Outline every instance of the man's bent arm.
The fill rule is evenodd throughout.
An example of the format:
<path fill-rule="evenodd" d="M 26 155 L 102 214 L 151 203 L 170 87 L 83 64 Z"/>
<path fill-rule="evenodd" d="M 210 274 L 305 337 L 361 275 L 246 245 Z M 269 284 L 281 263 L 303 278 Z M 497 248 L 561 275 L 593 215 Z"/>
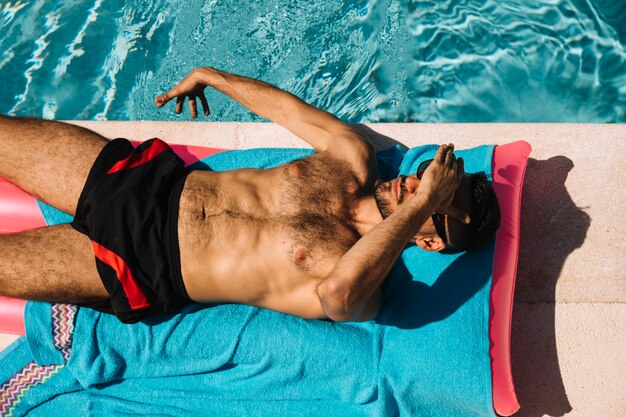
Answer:
<path fill-rule="evenodd" d="M 402 204 L 389 216 L 356 242 L 352 248 L 342 256 L 326 280 L 318 286 L 317 291 L 323 310 L 329 318 L 338 321 L 367 320 L 375 316 L 379 308 L 381 295 L 379 288 L 406 244 L 418 231 L 433 212 L 438 212 L 469 221 L 464 214 L 452 206 L 453 197 L 461 182 L 464 170 L 464 164 L 462 160 L 457 161 L 454 155 L 454 145 L 441 145 L 432 162 L 423 174 L 416 194 Z"/>
<path fill-rule="evenodd" d="M 417 194 L 400 207 L 388 217 L 360 239 L 339 261 L 327 279 L 318 286 L 318 293 L 323 309 L 329 318 L 336 321 L 360 321 L 372 319 L 379 311 L 381 294 L 379 287 L 406 245 L 435 210 L 436 208 L 425 194 Z"/>

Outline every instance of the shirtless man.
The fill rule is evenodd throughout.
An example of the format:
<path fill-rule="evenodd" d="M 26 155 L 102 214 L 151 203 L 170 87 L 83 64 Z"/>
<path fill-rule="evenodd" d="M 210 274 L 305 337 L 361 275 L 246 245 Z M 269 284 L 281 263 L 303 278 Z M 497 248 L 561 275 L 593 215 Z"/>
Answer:
<path fill-rule="evenodd" d="M 224 93 L 257 114 L 283 126 L 313 146 L 317 152 L 308 157 L 270 169 L 241 169 L 224 172 L 187 170 L 164 142 L 149 140 L 134 150 L 126 140 L 110 141 L 87 129 L 54 121 L 0 117 L 0 175 L 36 197 L 76 217 L 74 223 L 0 236 L 0 295 L 17 298 L 79 304 L 117 315 L 124 322 L 135 322 L 163 311 L 175 311 L 190 300 L 202 303 L 232 302 L 257 306 L 305 318 L 328 318 L 338 321 L 362 321 L 374 318 L 381 307 L 381 284 L 405 246 L 412 241 L 425 250 L 438 251 L 451 246 L 462 250 L 486 244 L 493 236 L 500 220 L 495 195 L 482 176 L 464 174 L 462 158 L 455 158 L 453 145 L 442 145 L 430 165 L 413 175 L 383 182 L 379 179 L 373 147 L 352 126 L 266 83 L 206 67 L 194 70 L 170 91 L 154 100 L 159 108 L 175 97 L 177 114 L 188 97 L 192 116 L 197 117 L 196 99 L 200 101 L 206 116 L 210 111 L 203 91 L 208 85 Z"/>

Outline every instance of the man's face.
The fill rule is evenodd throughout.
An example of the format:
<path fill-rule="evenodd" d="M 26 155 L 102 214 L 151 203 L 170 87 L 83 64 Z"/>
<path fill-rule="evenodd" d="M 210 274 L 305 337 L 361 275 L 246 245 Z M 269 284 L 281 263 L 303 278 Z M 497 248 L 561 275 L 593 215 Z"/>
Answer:
<path fill-rule="evenodd" d="M 375 201 L 384 220 L 394 212 L 405 202 L 415 195 L 420 184 L 420 180 L 415 173 L 409 176 L 402 176 L 386 182 L 382 182 L 376 185 L 374 192 Z M 436 232 L 435 227 L 430 216 L 429 216 L 412 241 L 419 243 L 420 236 L 428 236 L 438 240 L 445 248 L 445 245 Z"/>
<path fill-rule="evenodd" d="M 401 205 L 415 195 L 420 184 L 420 180 L 416 174 L 408 176 L 400 176 L 390 181 L 378 183 L 374 190 L 374 194 L 375 200 L 383 219 L 387 217 L 397 210 Z M 422 240 L 427 239 L 437 247 L 445 248 L 445 244 L 442 239 L 438 236 L 437 231 L 430 215 L 413 239 L 419 246 L 424 248 L 421 243 Z M 468 197 L 465 192 L 459 192 L 466 187 L 469 191 L 469 178 L 465 175 L 460 188 L 455 195 L 453 203 L 456 207 L 464 207 L 461 203 L 462 199 Z M 441 220 L 447 231 L 448 225 L 448 221 L 447 216 L 441 215 Z"/>
<path fill-rule="evenodd" d="M 414 195 L 419 185 L 420 181 L 415 174 L 408 176 L 400 176 L 390 181 L 378 183 L 375 188 L 374 192 L 374 196 L 380 212 L 381 212 L 383 219 L 394 213 L 402 203 Z"/>

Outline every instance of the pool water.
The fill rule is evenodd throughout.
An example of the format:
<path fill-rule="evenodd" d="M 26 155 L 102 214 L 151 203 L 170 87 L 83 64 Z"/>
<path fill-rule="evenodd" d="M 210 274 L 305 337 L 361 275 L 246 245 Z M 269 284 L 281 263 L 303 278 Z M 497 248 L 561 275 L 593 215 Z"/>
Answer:
<path fill-rule="evenodd" d="M 0 113 L 60 119 L 131 120 L 190 120 L 188 108 L 181 117 L 173 113 L 173 104 L 159 110 L 153 106 L 153 96 L 164 92 L 196 66 L 210 65 L 223 70 L 265 80 L 351 122 L 626 122 L 626 0 L 422 0 L 290 1 L 190 0 L 0 1 Z M 209 121 L 258 121 L 263 120 L 214 90 L 207 94 L 213 113 Z"/>

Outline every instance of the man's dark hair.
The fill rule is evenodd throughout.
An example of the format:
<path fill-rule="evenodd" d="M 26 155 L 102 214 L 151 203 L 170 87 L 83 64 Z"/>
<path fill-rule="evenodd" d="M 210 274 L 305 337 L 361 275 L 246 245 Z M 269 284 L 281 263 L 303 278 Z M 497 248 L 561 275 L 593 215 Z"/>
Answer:
<path fill-rule="evenodd" d="M 500 224 L 500 211 L 496 195 L 487 178 L 485 172 L 480 172 L 472 174 L 467 174 L 469 178 L 469 198 L 465 199 L 465 207 L 458 207 L 467 210 L 471 220 L 470 224 L 465 224 L 452 218 L 448 217 L 447 227 L 448 233 L 448 242 L 452 249 L 461 250 L 475 250 L 486 246 L 493 238 Z"/>

